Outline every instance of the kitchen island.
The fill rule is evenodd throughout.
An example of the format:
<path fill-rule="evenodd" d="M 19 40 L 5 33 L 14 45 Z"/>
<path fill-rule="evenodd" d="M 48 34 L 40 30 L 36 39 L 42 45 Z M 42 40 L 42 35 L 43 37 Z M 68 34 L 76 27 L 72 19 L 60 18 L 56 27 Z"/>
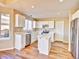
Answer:
<path fill-rule="evenodd" d="M 49 34 L 42 34 L 44 35 L 39 35 L 38 38 L 38 47 L 39 53 L 46 54 L 44 55 L 49 55 L 50 50 L 51 46 L 51 35 Z"/>

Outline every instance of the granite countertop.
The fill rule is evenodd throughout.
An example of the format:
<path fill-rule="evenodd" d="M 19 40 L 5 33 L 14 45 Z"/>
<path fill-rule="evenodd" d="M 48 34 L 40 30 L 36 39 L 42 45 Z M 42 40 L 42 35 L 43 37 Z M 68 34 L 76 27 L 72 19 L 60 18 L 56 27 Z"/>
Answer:
<path fill-rule="evenodd" d="M 14 33 L 18 34 L 31 34 L 31 33 L 24 31 L 18 31 Z"/>
<path fill-rule="evenodd" d="M 40 37 L 38 38 L 43 39 L 50 39 L 51 38 L 51 34 L 43 34 L 38 36 Z"/>

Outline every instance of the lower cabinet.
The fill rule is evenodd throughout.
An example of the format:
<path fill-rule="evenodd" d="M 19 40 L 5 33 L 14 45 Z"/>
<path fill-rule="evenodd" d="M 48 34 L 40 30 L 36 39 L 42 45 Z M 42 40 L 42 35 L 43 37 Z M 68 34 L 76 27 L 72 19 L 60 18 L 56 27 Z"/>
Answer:
<path fill-rule="evenodd" d="M 24 36 L 26 35 L 20 34 L 15 34 L 15 49 L 21 50 L 21 49 L 25 47 L 25 37 Z"/>

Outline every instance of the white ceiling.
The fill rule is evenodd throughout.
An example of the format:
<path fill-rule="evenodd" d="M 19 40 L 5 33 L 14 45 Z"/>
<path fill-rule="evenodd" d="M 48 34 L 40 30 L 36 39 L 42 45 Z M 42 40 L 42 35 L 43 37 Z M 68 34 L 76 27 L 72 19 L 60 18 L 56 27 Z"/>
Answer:
<path fill-rule="evenodd" d="M 8 5 L 6 6 L 13 8 L 14 8 L 21 11 L 22 12 L 28 15 L 32 15 L 32 17 L 37 18 L 41 18 L 54 17 L 67 17 L 68 15 L 68 11 L 72 8 L 76 6 L 77 6 L 77 5 L 79 1 L 79 0 L 64 0 L 63 2 L 59 2 L 59 0 L 16 0 L 15 2 Z M 32 8 L 32 5 L 34 5 L 34 8 Z"/>

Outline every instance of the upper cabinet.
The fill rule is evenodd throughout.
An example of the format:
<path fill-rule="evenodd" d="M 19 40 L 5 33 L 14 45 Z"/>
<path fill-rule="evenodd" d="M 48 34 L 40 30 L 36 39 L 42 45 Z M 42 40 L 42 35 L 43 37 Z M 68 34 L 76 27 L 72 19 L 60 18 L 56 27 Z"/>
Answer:
<path fill-rule="evenodd" d="M 48 25 L 49 27 L 50 28 L 54 28 L 54 21 L 37 21 L 36 29 L 37 28 L 42 28 L 43 25 Z"/>
<path fill-rule="evenodd" d="M 25 25 L 25 17 L 23 15 L 17 14 L 14 16 L 16 17 L 15 20 L 15 27 L 24 27 Z"/>
<path fill-rule="evenodd" d="M 54 21 L 49 21 L 49 28 L 54 28 L 55 24 L 54 26 Z"/>
<path fill-rule="evenodd" d="M 37 28 L 42 28 L 42 26 L 49 23 L 48 21 L 37 21 Z"/>
<path fill-rule="evenodd" d="M 36 21 L 34 19 L 33 24 L 33 28 L 36 28 Z"/>
<path fill-rule="evenodd" d="M 26 19 L 25 21 L 25 25 L 23 29 L 26 30 L 32 30 L 33 26 L 31 25 L 33 25 L 32 20 L 30 20 Z"/>
<path fill-rule="evenodd" d="M 27 30 L 32 30 L 32 23 L 33 25 L 32 20 L 28 20 L 28 26 Z"/>

